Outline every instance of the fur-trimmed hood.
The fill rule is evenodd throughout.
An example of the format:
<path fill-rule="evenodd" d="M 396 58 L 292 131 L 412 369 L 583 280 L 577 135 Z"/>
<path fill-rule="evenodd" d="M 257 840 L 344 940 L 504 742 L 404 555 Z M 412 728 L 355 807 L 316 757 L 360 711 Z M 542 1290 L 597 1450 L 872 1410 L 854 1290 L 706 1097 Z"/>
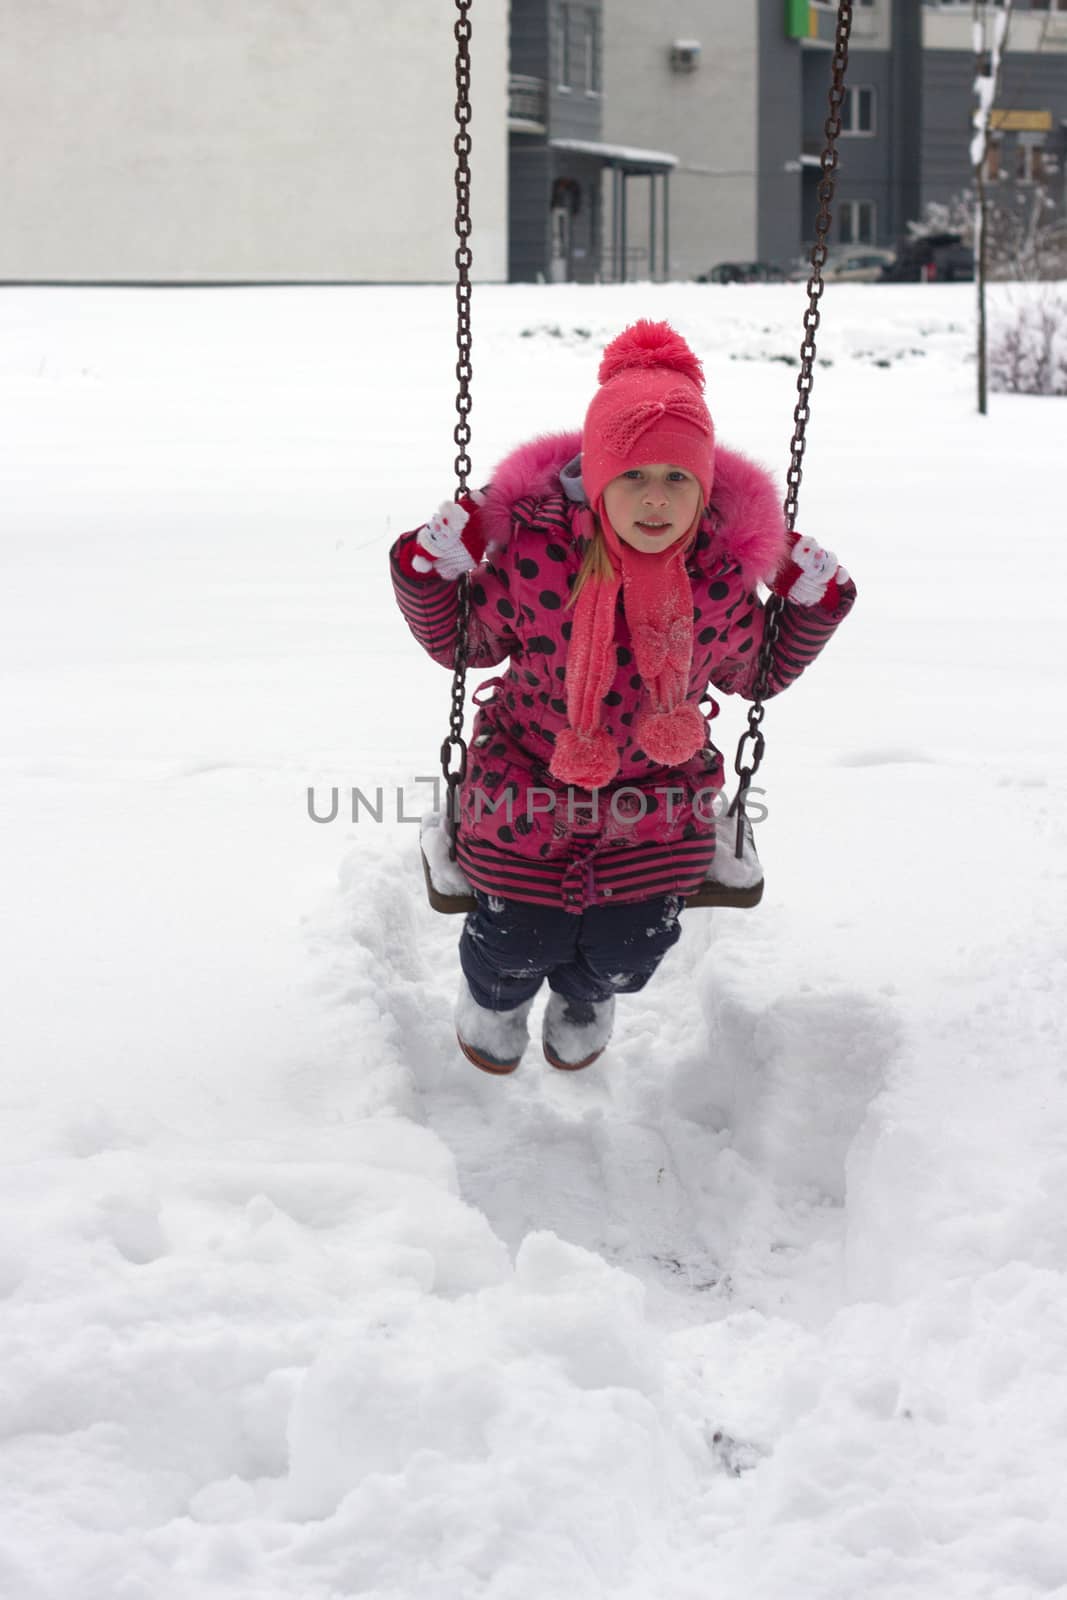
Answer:
<path fill-rule="evenodd" d="M 711 504 L 714 533 L 725 554 L 740 565 L 745 583 L 770 582 L 784 559 L 787 543 L 782 500 L 769 472 L 746 457 L 719 445 L 716 449 Z M 574 499 L 578 483 L 573 477 L 561 485 L 561 471 L 581 452 L 581 433 L 576 430 L 537 437 L 513 450 L 497 467 L 487 491 L 485 513 L 489 543 L 499 548 L 510 539 L 513 505 L 524 497 L 540 498 L 562 492 Z"/>

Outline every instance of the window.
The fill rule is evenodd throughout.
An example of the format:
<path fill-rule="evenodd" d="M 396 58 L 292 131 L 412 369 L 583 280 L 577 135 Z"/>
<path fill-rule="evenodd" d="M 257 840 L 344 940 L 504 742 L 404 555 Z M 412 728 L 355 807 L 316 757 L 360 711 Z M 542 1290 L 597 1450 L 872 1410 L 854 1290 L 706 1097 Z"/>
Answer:
<path fill-rule="evenodd" d="M 860 200 L 842 202 L 840 207 L 838 237 L 841 244 L 874 244 L 876 228 L 876 207 L 874 201 Z"/>
<path fill-rule="evenodd" d="M 557 9 L 560 48 L 559 53 L 560 62 L 558 82 L 560 88 L 569 92 L 572 84 L 573 56 L 571 41 L 571 6 L 562 2 Z"/>
<path fill-rule="evenodd" d="M 556 12 L 559 43 L 558 89 L 569 93 L 576 89 L 584 90 L 586 94 L 595 95 L 601 93 L 601 63 L 599 17 L 595 8 L 561 0 Z"/>
<path fill-rule="evenodd" d="M 594 95 L 601 93 L 601 69 L 598 18 L 597 12 L 591 8 L 585 8 L 583 14 L 584 86 L 587 94 Z"/>
<path fill-rule="evenodd" d="M 1026 184 L 1041 184 L 1046 177 L 1045 162 L 1045 152 L 1043 142 L 1020 139 L 1016 147 L 1016 181 Z"/>
<path fill-rule="evenodd" d="M 841 121 L 842 134 L 869 136 L 874 134 L 874 106 L 875 92 L 873 87 L 861 86 L 847 88 L 842 106 Z"/>
<path fill-rule="evenodd" d="M 1031 10 L 1038 11 L 1057 11 L 1067 13 L 1067 0 L 1031 0 Z"/>

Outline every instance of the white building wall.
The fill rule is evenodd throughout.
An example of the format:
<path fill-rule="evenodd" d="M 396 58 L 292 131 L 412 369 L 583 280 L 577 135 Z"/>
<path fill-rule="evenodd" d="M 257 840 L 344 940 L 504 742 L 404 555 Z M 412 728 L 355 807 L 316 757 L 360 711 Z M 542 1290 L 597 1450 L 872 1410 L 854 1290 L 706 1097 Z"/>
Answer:
<path fill-rule="evenodd" d="M 670 180 L 670 265 L 673 278 L 692 278 L 718 260 L 755 258 L 757 233 L 758 6 L 746 0 L 604 0 L 604 140 L 677 154 L 681 164 Z M 630 180 L 627 229 L 632 244 L 643 244 L 648 238 L 647 180 Z M 670 45 L 681 39 L 701 44 L 700 66 L 694 73 L 677 73 L 670 68 Z"/>
<path fill-rule="evenodd" d="M 5 0 L 0 51 L 0 279 L 40 281 L 427 281 L 453 277 L 454 12 L 447 0 Z M 507 6 L 504 0 L 474 6 L 474 254 L 478 279 L 507 278 Z"/>
<path fill-rule="evenodd" d="M 869 4 L 854 6 L 850 39 L 851 48 L 865 50 L 889 50 L 892 45 L 892 0 L 870 0 Z M 836 0 L 828 0 L 828 9 L 836 10 Z"/>
<path fill-rule="evenodd" d="M 1055 10 L 1030 12 L 1013 9 L 1008 41 L 1008 51 L 1015 52 L 1067 53 L 1067 11 Z M 927 5 L 923 9 L 923 48 L 973 53 L 972 10 L 971 5 L 958 4 Z M 993 7 L 984 4 L 978 9 L 988 24 L 986 36 L 987 43 L 991 41 Z"/>

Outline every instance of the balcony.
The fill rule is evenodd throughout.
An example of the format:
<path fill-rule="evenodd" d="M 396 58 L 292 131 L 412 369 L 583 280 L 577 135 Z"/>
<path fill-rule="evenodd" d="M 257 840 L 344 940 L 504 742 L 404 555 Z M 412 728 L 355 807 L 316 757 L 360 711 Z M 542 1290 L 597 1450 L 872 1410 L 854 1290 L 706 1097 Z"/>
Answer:
<path fill-rule="evenodd" d="M 836 7 L 831 8 L 827 0 L 786 0 L 785 17 L 785 31 L 788 38 L 797 40 L 803 47 L 833 48 L 836 30 Z"/>
<path fill-rule="evenodd" d="M 512 74 L 509 78 L 509 98 L 508 125 L 509 131 L 544 135 L 546 131 L 547 88 L 545 80 L 525 75 Z"/>

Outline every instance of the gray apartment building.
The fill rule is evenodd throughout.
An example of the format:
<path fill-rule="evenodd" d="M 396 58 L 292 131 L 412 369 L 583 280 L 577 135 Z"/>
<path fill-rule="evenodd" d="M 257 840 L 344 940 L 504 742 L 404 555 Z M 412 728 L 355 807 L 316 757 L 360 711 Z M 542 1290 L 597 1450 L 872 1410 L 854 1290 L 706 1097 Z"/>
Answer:
<path fill-rule="evenodd" d="M 1062 213 L 1067 202 L 1067 0 L 1016 0 L 986 168 L 991 194 L 1010 205 L 1023 200 L 1039 184 Z M 922 201 L 946 201 L 972 183 L 965 144 L 958 135 L 970 116 L 974 59 L 971 47 L 971 0 L 930 0 L 923 6 Z"/>
<path fill-rule="evenodd" d="M 785 265 L 801 255 L 813 236 L 836 9 L 832 0 L 589 0 L 512 0 L 509 118 L 509 276 L 513 281 L 693 277 L 717 260 L 758 259 Z M 891 246 L 928 201 L 948 199 L 971 183 L 968 152 L 974 68 L 971 0 L 854 0 L 848 91 L 843 109 L 834 244 Z M 1002 187 L 1043 182 L 1062 206 L 1067 128 L 1067 0 L 1017 0 L 988 170 Z"/>
<path fill-rule="evenodd" d="M 454 10 L 448 0 L 345 0 L 299 5 L 283 0 L 6 0 L 0 53 L 0 282 L 442 282 L 454 270 Z M 477 0 L 472 9 L 473 254 L 481 282 L 694 278 L 722 260 L 795 261 L 812 235 L 836 7 L 834 0 Z M 926 202 L 947 200 L 971 183 L 968 150 L 973 75 L 972 0 L 855 0 L 833 243 L 892 245 Z M 1017 0 L 987 169 L 994 194 L 1007 206 L 1045 193 L 1063 208 L 1067 145 L 1067 0 Z"/>

